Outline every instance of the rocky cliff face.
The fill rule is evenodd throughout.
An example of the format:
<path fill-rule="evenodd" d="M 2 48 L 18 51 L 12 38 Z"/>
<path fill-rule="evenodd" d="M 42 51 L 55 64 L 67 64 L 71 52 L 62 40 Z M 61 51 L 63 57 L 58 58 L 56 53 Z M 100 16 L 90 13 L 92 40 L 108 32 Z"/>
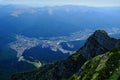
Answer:
<path fill-rule="evenodd" d="M 87 40 L 85 44 L 81 49 L 81 54 L 87 59 L 93 58 L 94 57 L 100 54 L 102 54 L 110 50 L 115 47 L 119 46 L 120 44 L 120 40 L 118 39 L 111 38 L 104 30 L 98 30 L 94 32 L 95 33 L 91 35 Z"/>
<path fill-rule="evenodd" d="M 109 37 L 107 33 L 103 30 L 98 30 L 94 32 L 87 40 L 84 46 L 78 50 L 75 54 L 72 55 L 68 58 L 64 60 L 51 64 L 44 66 L 37 70 L 30 72 L 21 73 L 15 74 L 11 77 L 11 80 L 58 80 L 67 79 L 74 74 L 78 72 L 79 72 L 80 75 L 81 71 L 81 66 L 88 60 L 100 54 L 102 54 L 106 52 L 115 47 L 120 45 L 120 40 L 118 39 L 116 39 Z"/>

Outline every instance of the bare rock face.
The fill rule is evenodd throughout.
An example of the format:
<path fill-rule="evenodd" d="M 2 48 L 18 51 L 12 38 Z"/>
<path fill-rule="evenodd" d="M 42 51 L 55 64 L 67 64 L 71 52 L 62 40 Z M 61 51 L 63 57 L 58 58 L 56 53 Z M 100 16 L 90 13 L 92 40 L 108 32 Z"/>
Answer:
<path fill-rule="evenodd" d="M 106 52 L 110 50 L 115 47 L 120 46 L 120 39 L 115 39 L 110 37 L 107 33 L 108 32 L 106 32 L 103 30 L 98 30 L 94 32 L 87 40 L 85 44 L 81 49 L 81 53 L 86 59 L 90 59 L 98 55 Z"/>

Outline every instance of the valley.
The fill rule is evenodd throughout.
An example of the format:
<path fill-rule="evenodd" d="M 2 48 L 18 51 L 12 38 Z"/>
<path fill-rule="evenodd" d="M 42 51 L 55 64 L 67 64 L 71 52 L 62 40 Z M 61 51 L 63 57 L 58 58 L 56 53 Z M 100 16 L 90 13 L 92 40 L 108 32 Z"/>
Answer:
<path fill-rule="evenodd" d="M 59 51 L 64 54 L 72 54 L 76 51 L 64 49 L 61 44 L 62 43 L 64 43 L 62 42 L 66 43 L 67 47 L 72 49 L 72 47 L 73 49 L 75 45 L 70 43 L 70 42 L 75 41 L 79 41 L 84 40 L 88 37 L 91 32 L 89 31 L 90 32 L 86 31 L 85 31 L 83 32 L 79 32 L 73 33 L 69 36 L 65 36 L 55 37 L 45 38 L 45 39 L 41 37 L 42 38 L 31 38 L 20 35 L 16 35 L 16 40 L 15 42 L 11 42 L 9 45 L 11 49 L 15 50 L 17 53 L 18 62 L 19 61 L 25 61 L 30 63 L 30 61 L 26 61 L 24 58 L 23 54 L 25 50 L 28 50 L 32 48 L 37 46 L 41 46 L 43 48 L 49 48 L 53 51 L 55 52 Z M 84 35 L 87 34 L 89 35 Z M 28 56 L 31 57 L 33 56 Z M 82 35 L 79 35 L 80 34 Z M 82 36 L 83 35 L 85 36 Z"/>
<path fill-rule="evenodd" d="M 0 58 L 0 70 L 0 80 L 5 80 L 14 73 L 32 71 L 35 69 L 43 68 L 44 70 L 43 66 L 53 63 L 53 64 L 62 60 L 64 60 L 63 61 L 67 59 L 73 55 L 75 56 L 73 58 L 72 56 L 73 63 L 72 61 L 68 62 L 64 62 L 68 69 L 72 65 L 72 71 L 67 71 L 70 75 L 74 68 L 78 69 L 79 66 L 83 64 L 84 63 L 80 60 L 87 61 L 85 60 L 91 58 L 91 55 L 95 57 L 95 54 L 87 55 L 87 53 L 84 49 L 84 54 L 80 54 L 74 55 L 84 44 L 89 36 L 95 31 L 100 29 L 101 30 L 105 30 L 109 35 L 111 37 L 119 39 L 120 37 L 120 8 L 118 7 L 93 7 L 81 5 L 77 5 L 49 6 L 36 7 L 23 5 L 15 5 L 11 4 L 7 5 L 6 4 L 4 5 L 0 5 Z M 74 64 L 81 62 L 78 66 L 77 68 L 75 68 Z M 77 60 L 76 56 L 78 56 L 82 59 Z M 88 57 L 84 59 L 83 56 L 88 56 Z M 62 67 L 63 69 L 66 67 Z M 93 43 L 95 42 L 94 40 Z M 95 51 L 97 50 L 92 50 Z"/>
<path fill-rule="evenodd" d="M 76 53 L 71 55 L 71 56 L 66 59 L 50 64 L 44 66 L 40 68 L 33 71 L 29 72 L 18 73 L 11 76 L 11 80 L 19 80 L 19 79 L 23 80 L 27 80 L 27 79 L 31 80 L 35 79 L 40 80 L 60 80 L 88 80 L 86 79 L 93 80 L 100 80 L 105 79 L 112 80 L 118 80 L 120 76 L 119 72 L 120 60 L 120 39 L 116 39 L 111 37 L 103 30 L 96 30 L 93 34 L 88 37 L 85 44 L 77 51 L 76 52 Z M 30 75 L 32 76 L 29 76 Z"/>
<path fill-rule="evenodd" d="M 18 62 L 19 61 L 24 61 L 30 63 L 30 64 L 33 63 L 34 66 L 38 68 L 39 67 L 34 64 L 38 64 L 40 68 L 42 63 L 41 64 L 39 60 L 38 60 L 39 62 L 36 62 L 36 59 L 34 57 L 30 56 L 28 57 L 31 57 L 34 61 L 32 62 L 26 59 L 25 59 L 23 55 L 24 51 L 25 51 L 37 46 L 41 46 L 41 48 L 50 48 L 52 52 L 53 51 L 55 52 L 59 51 L 64 54 L 70 54 L 70 55 L 74 53 L 75 53 L 75 49 L 74 51 L 72 50 L 64 49 L 61 44 L 62 43 L 66 43 L 67 47 L 72 49 L 72 47 L 73 49 L 75 45 L 70 43 L 70 42 L 75 41 L 79 41 L 86 40 L 88 37 L 92 32 L 92 30 L 83 30 L 85 31 L 81 31 L 73 33 L 68 36 L 52 37 L 46 38 L 44 39 L 43 37 L 35 38 L 31 38 L 21 35 L 17 35 L 15 36 L 16 40 L 15 42 L 11 42 L 9 45 L 11 49 L 15 50 L 17 53 Z M 108 30 L 110 29 L 106 29 L 112 37 L 113 34 L 114 35 L 118 34 L 120 33 L 120 29 L 118 28 L 111 28 L 113 29 Z M 34 54 L 36 54 L 35 52 Z"/>

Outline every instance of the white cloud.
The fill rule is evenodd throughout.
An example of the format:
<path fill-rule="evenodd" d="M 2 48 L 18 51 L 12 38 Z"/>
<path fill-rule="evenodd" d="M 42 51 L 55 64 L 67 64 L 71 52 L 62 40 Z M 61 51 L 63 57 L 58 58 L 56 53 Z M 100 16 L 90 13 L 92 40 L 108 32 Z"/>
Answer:
<path fill-rule="evenodd" d="M 46 6 L 59 5 L 64 5 L 69 4 L 80 5 L 95 6 L 120 6 L 120 0 L 0 0 L 0 3 L 3 4 L 19 4 L 34 5 L 40 5 L 38 6 L 42 5 L 45 6 L 48 5 Z"/>

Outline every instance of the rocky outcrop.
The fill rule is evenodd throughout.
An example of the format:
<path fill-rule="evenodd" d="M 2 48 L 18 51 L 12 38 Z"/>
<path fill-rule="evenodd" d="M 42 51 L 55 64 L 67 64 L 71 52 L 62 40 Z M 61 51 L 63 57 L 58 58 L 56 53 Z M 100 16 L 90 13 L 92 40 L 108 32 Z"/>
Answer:
<path fill-rule="evenodd" d="M 94 32 L 87 40 L 85 44 L 81 49 L 81 53 L 86 59 L 90 59 L 100 54 L 102 54 L 110 50 L 115 47 L 119 46 L 120 44 L 120 39 L 111 38 L 104 30 L 98 30 Z"/>
<path fill-rule="evenodd" d="M 87 40 L 84 46 L 78 50 L 75 54 L 71 55 L 70 57 L 64 60 L 51 64 L 44 66 L 39 69 L 35 71 L 22 73 L 14 74 L 11 78 L 11 80 L 59 80 L 66 79 L 73 75 L 73 74 L 78 72 L 81 73 L 81 67 L 87 60 L 92 58 L 100 54 L 102 54 L 106 52 L 115 47 L 120 45 L 120 40 L 118 39 L 116 39 L 109 37 L 107 33 L 103 30 L 98 30 L 94 32 Z"/>

